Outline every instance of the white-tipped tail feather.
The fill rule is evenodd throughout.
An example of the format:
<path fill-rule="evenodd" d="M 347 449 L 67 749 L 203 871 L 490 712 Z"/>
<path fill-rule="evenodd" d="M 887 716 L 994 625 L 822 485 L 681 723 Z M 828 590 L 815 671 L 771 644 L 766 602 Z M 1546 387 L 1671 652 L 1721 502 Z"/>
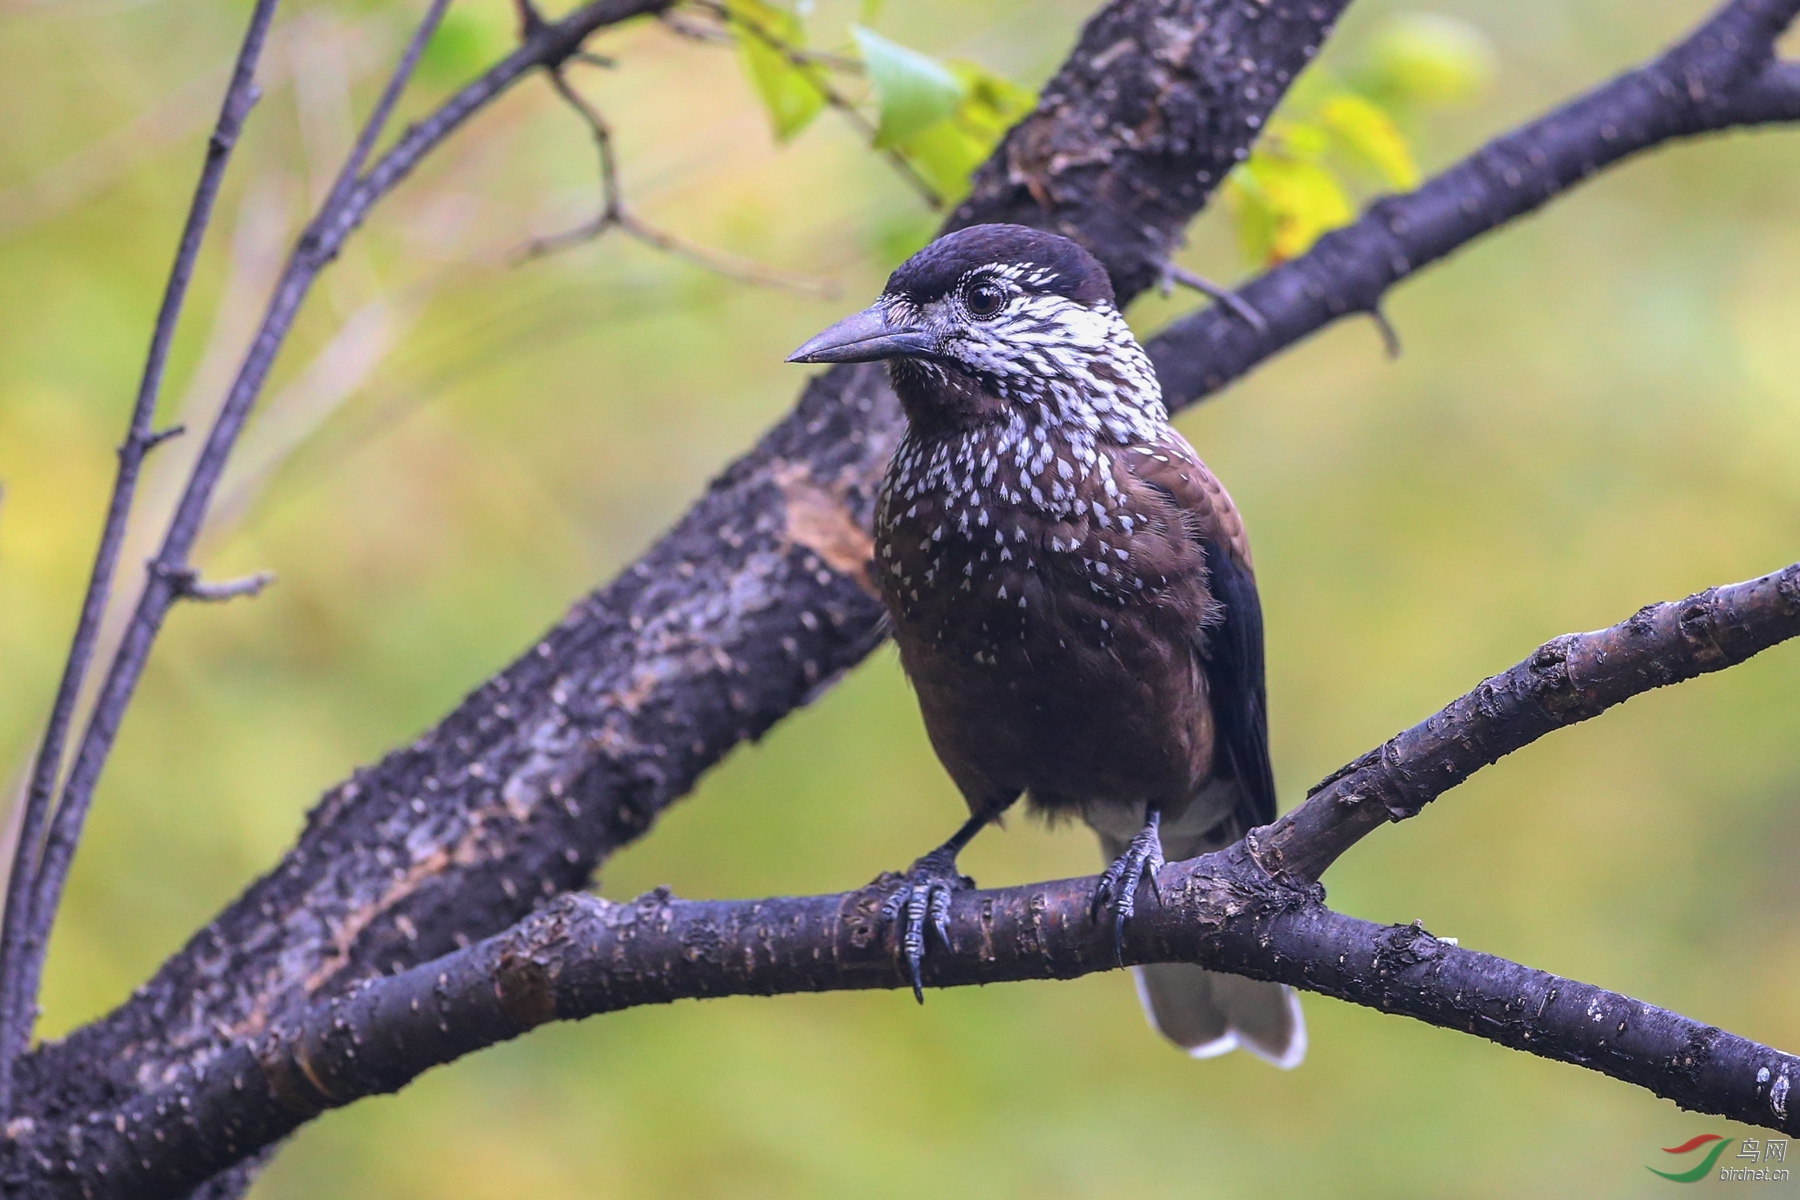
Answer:
<path fill-rule="evenodd" d="M 1241 1048 L 1281 1069 L 1292 1069 L 1305 1058 L 1306 1032 L 1299 999 L 1288 986 L 1206 971 L 1187 964 L 1158 964 L 1132 969 L 1138 994 L 1152 1026 L 1194 1058 L 1214 1057 Z"/>
<path fill-rule="evenodd" d="M 1241 1048 L 1280 1068 L 1291 1069 L 1303 1060 L 1308 1042 L 1298 996 L 1287 986 L 1209 971 L 1187 963 L 1165 963 L 1133 968 L 1138 994 L 1152 1026 L 1194 1058 L 1213 1057 Z M 1165 821 L 1160 832 L 1164 850 L 1171 862 L 1187 858 L 1217 846 L 1204 838 L 1204 831 L 1229 810 L 1230 796 L 1202 794 L 1180 822 Z M 1109 862 L 1123 852 L 1134 815 L 1101 810 L 1084 813 L 1084 818 L 1099 836 L 1103 854 Z"/>

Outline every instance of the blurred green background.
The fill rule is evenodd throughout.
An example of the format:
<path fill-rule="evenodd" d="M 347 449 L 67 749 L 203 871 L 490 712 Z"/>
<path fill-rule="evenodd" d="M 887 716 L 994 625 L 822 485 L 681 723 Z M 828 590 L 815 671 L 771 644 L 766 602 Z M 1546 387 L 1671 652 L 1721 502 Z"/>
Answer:
<path fill-rule="evenodd" d="M 175 612 L 99 796 L 51 954 L 43 1030 L 54 1035 L 106 1011 L 282 851 L 321 788 L 420 730 L 657 535 L 712 474 L 787 409 L 805 373 L 780 361 L 794 344 L 866 297 L 935 223 L 915 195 L 831 115 L 778 150 L 731 53 L 641 25 L 601 39 L 620 67 L 578 76 L 616 125 L 629 192 L 643 214 L 706 244 L 842 283 L 838 301 L 746 287 L 616 238 L 522 266 L 511 251 L 589 214 L 595 189 L 587 134 L 536 80 L 503 99 L 383 205 L 316 291 L 281 362 L 200 560 L 210 575 L 273 568 L 281 581 L 259 600 Z M 1367 321 L 1334 327 L 1179 422 L 1246 511 L 1267 609 L 1275 769 L 1289 804 L 1315 779 L 1558 633 L 1612 623 L 1643 605 L 1800 559 L 1800 130 L 1681 145 L 1618 170 L 1402 288 L 1388 307 L 1407 350 L 1391 363 Z M 1190 1063 L 1146 1030 L 1126 979 L 936 992 L 921 1011 L 904 992 L 687 1003 L 546 1029 L 310 1125 L 284 1149 L 253 1195 L 287 1198 L 1122 1196 L 1629 1196 L 1667 1190 L 1644 1166 L 1695 1133 L 1761 1136 L 1579 1070 L 1314 996 L 1307 1063 L 1285 1074 L 1244 1056 Z M 1334 904 L 1627 992 L 1776 1046 L 1800 1044 L 1800 646 L 1791 645 L 1546 739 L 1361 847 L 1326 878 Z M 150 323 L 204 137 L 248 8 L 239 0 L 0 0 L 0 779 L 14 787 L 54 687 Z M 598 881 L 611 897 L 666 883 L 686 897 L 741 897 L 849 888 L 937 843 L 961 814 L 889 650 L 728 763 Z M 164 412 L 195 424 L 217 401 L 299 220 L 323 190 L 414 10 L 354 0 L 289 0 L 265 60 L 266 96 L 236 157 L 172 365 Z M 1701 3 L 1440 2 L 1430 9 L 1481 31 L 1496 69 L 1485 91 L 1409 130 L 1425 171 L 1661 47 L 1701 16 Z M 1069 0 L 888 5 L 876 27 L 911 46 L 974 59 L 1035 87 L 1064 54 L 1087 7 Z M 1018 821 L 977 841 L 963 865 L 987 885 L 1086 872 L 1098 865 L 1087 836 Z M 505 0 L 465 0 L 419 85 L 414 112 L 507 46 Z M 1346 75 L 1407 5 L 1357 0 L 1321 62 Z M 1248 271 L 1224 212 L 1200 220 L 1184 262 L 1226 280 Z M 164 509 L 191 439 L 158 452 L 143 511 Z M 1146 334 L 1194 301 L 1180 295 L 1133 309 Z"/>

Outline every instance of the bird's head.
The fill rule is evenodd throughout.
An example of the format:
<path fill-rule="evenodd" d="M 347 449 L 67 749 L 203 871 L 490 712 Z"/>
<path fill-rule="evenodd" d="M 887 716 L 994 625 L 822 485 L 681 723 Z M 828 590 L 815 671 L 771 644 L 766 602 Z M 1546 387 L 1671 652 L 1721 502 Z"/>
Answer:
<path fill-rule="evenodd" d="M 888 360 L 894 384 L 914 425 L 953 429 L 988 420 L 1022 416 L 1033 424 L 1071 420 L 1092 427 L 1114 409 L 1161 413 L 1161 395 L 1150 363 L 1118 311 L 1108 273 L 1090 253 L 1068 238 L 1018 225 L 994 224 L 965 228 L 938 239 L 899 266 L 873 305 L 831 326 L 801 346 L 787 361 L 807 364 Z"/>

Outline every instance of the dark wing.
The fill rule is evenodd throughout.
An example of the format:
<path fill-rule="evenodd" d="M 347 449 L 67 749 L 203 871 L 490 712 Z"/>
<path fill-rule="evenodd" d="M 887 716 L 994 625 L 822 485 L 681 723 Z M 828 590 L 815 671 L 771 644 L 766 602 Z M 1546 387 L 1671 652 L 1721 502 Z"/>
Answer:
<path fill-rule="evenodd" d="M 1268 753 L 1263 624 L 1260 603 L 1242 523 L 1227 493 L 1178 433 L 1161 444 L 1128 456 L 1139 477 L 1171 498 L 1184 514 L 1190 534 L 1202 550 L 1218 615 L 1196 634 L 1212 705 L 1216 732 L 1215 771 L 1234 777 L 1239 783 L 1239 806 L 1235 815 L 1240 831 L 1272 822 L 1277 816 L 1276 791 Z"/>
<path fill-rule="evenodd" d="M 1215 755 L 1222 753 L 1229 772 L 1240 784 L 1239 818 L 1240 832 L 1275 821 L 1277 813 L 1276 791 L 1268 753 L 1263 628 L 1259 597 L 1250 567 L 1216 542 L 1203 541 L 1212 593 L 1223 609 L 1222 622 L 1206 631 L 1202 660 L 1209 687 L 1217 735 Z"/>

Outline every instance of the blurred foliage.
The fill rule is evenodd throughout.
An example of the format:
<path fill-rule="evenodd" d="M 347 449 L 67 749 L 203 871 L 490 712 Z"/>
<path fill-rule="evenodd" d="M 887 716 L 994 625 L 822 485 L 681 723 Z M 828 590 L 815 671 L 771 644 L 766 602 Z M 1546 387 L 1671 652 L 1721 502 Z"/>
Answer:
<path fill-rule="evenodd" d="M 510 252 L 592 212 L 588 133 L 544 85 L 530 81 L 484 114 L 377 210 L 311 299 L 259 413 L 199 561 L 214 576 L 270 567 L 281 579 L 257 601 L 176 611 L 121 735 L 53 944 L 44 1025 L 52 1036 L 107 1010 L 283 852 L 319 790 L 423 728 L 655 537 L 708 479 L 790 406 L 804 372 L 780 361 L 794 345 L 866 298 L 937 220 L 845 123 L 826 118 L 780 149 L 737 54 L 643 24 L 598 40 L 618 69 L 570 68 L 614 122 L 631 197 L 645 215 L 706 243 L 844 283 L 837 303 L 749 289 L 619 239 L 519 267 Z M 1285 798 L 1550 637 L 1800 557 L 1800 163 L 1790 131 L 1729 136 L 1640 158 L 1405 285 L 1387 306 L 1409 349 L 1391 364 L 1364 323 L 1328 330 L 1179 422 L 1239 500 L 1254 538 L 1268 624 L 1273 748 Z M 444 1200 L 962 1195 L 1247 1197 L 1634 1196 L 1667 1190 L 1643 1165 L 1696 1132 L 1759 1137 L 1577 1069 L 1314 997 L 1309 1061 L 1288 1074 L 1240 1056 L 1191 1063 L 1145 1029 L 1126 979 L 1106 976 L 909 997 L 904 992 L 683 1003 L 539 1031 L 309 1126 L 278 1156 L 255 1196 Z M 1800 647 L 1785 646 L 1738 669 L 1648 696 L 1516 755 L 1351 854 L 1326 877 L 1334 904 L 1603 984 L 1783 1047 L 1800 1046 L 1800 687 Z M 6 0 L 0 18 L 0 697 L 0 765 L 23 762 L 55 684 L 157 296 L 244 12 L 239 0 Z M 739 752 L 603 874 L 606 895 L 750 896 L 854 887 L 942 840 L 962 812 L 886 651 L 757 745 Z M 175 354 L 163 418 L 201 422 L 221 393 L 310 198 L 320 194 L 415 12 L 381 0 L 298 0 L 284 11 Z M 1699 2 L 1443 4 L 1438 27 L 1385 0 L 1357 0 L 1313 72 L 1387 112 L 1423 172 L 1660 48 L 1702 12 Z M 926 0 L 880 8 L 821 0 L 806 20 L 832 32 L 857 21 L 896 43 L 1039 87 L 1089 11 L 1085 1 Z M 1371 63 L 1417 61 L 1394 28 L 1471 29 L 1490 38 L 1491 81 L 1451 107 L 1421 85 L 1411 109 L 1366 82 Z M 993 885 L 1095 870 L 1100 856 L 1083 833 L 1019 820 L 976 841 L 963 866 Z M 406 118 L 511 44 L 505 0 L 457 0 L 463 48 L 441 51 Z M 195 448 L 190 437 L 157 451 L 127 574 Z M 1182 262 L 1218 278 L 1238 255 L 1234 220 L 1200 220 Z M 1131 315 L 1147 334 L 1193 301 L 1144 298 Z M 1319 99 L 1299 94 L 1278 119 L 1319 121 Z"/>
<path fill-rule="evenodd" d="M 825 106 L 827 84 L 822 67 L 806 61 L 791 59 L 783 49 L 804 47 L 804 27 L 797 15 L 762 0 L 727 0 L 726 9 L 730 15 L 746 72 L 768 112 L 776 139 L 785 142 L 802 131 Z"/>
<path fill-rule="evenodd" d="M 1469 103 L 1487 87 L 1493 74 L 1492 50 L 1474 26 L 1439 14 L 1397 13 L 1367 43 L 1340 82 L 1328 69 L 1311 72 L 1296 86 L 1250 156 L 1229 175 L 1223 195 L 1235 218 L 1241 251 L 1251 264 L 1274 265 L 1303 253 L 1324 233 L 1352 222 L 1357 212 L 1351 197 L 1370 188 L 1400 192 L 1417 186 L 1421 177 L 1403 125 L 1414 124 L 1433 108 Z"/>

